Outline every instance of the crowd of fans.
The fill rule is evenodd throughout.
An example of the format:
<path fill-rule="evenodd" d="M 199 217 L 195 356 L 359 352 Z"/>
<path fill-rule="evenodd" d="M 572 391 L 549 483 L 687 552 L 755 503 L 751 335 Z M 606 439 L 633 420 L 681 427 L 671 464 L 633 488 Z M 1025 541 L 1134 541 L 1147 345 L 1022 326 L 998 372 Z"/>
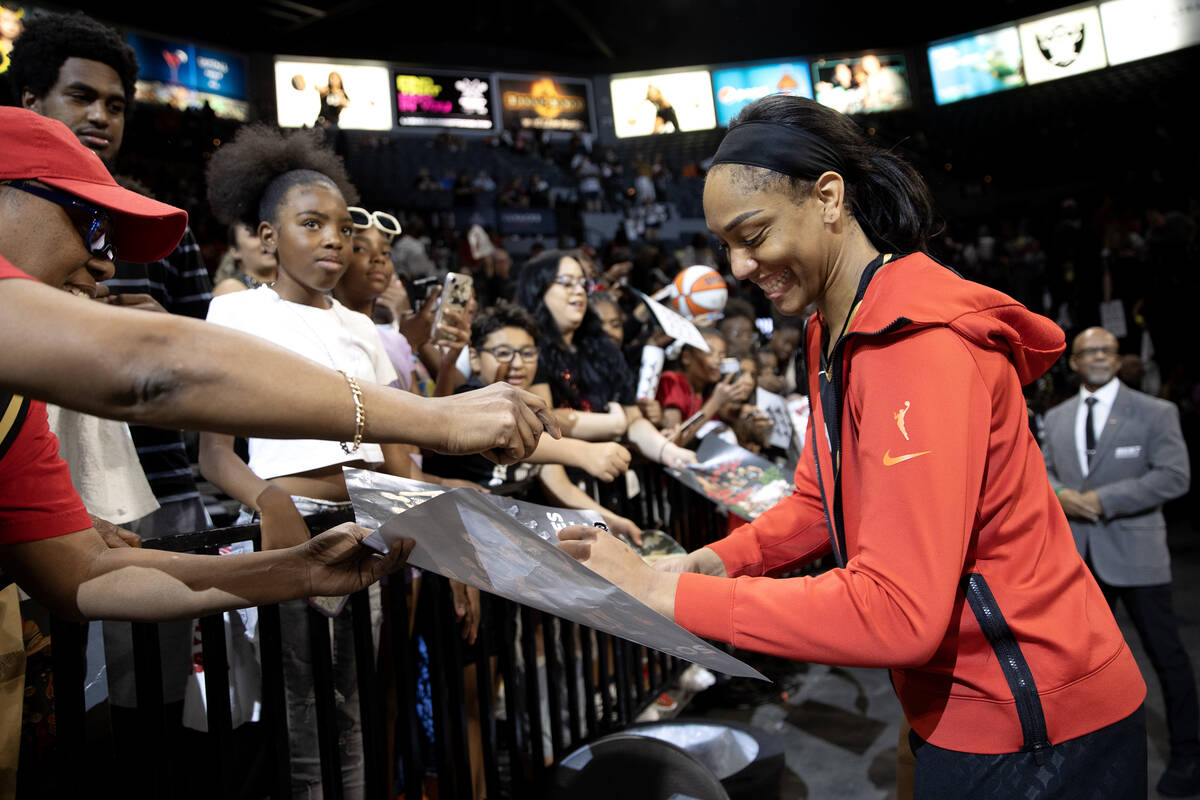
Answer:
<path fill-rule="evenodd" d="M 786 397 L 807 393 L 797 358 L 801 320 L 774 317 L 760 294 L 744 290 L 706 234 L 661 237 L 667 220 L 698 217 L 705 159 L 604 146 L 585 133 L 562 138 L 524 130 L 468 140 L 448 134 L 419 138 L 331 131 L 281 133 L 266 126 L 241 126 L 210 114 L 145 106 L 130 110 L 125 149 L 118 138 L 109 163 L 149 187 L 149 193 L 188 210 L 196 243 L 190 260 L 166 259 L 157 280 L 113 285 L 114 294 L 148 295 L 149 303 L 259 335 L 327 366 L 419 394 L 448 395 L 503 381 L 541 395 L 552 407 L 566 439 L 544 441 L 529 461 L 500 466 L 479 456 L 446 456 L 396 444 L 345 452 L 336 443 L 204 436 L 199 445 L 199 472 L 231 502 L 224 522 L 262 520 L 264 548 L 292 546 L 307 533 L 301 515 L 348 504 L 341 466 L 365 465 L 407 478 L 520 496 L 553 505 L 597 510 L 613 531 L 639 543 L 640 529 L 579 488 L 584 476 L 631 491 L 621 479 L 635 457 L 673 467 L 694 462 L 698 439 L 713 432 L 785 464 L 790 453 L 770 444 L 771 419 L 754 405 L 757 388 Z M 1200 376 L 1184 330 L 1200 279 L 1196 234 L 1200 205 L 1195 199 L 1161 205 L 1112 197 L 1063 197 L 1055 218 L 948 219 L 937 254 L 964 275 L 1003 290 L 1073 333 L 1101 322 L 1120 339 L 1123 381 L 1178 403 L 1192 452 L 1200 452 Z M 709 348 L 673 347 L 633 289 L 651 296 L 669 287 L 679 270 L 699 263 L 723 271 L 731 297 L 702 331 Z M 471 211 L 538 208 L 553 216 L 559 235 L 513 237 Z M 1028 388 L 1031 423 L 1037 431 L 1044 412 L 1076 389 L 1065 363 Z M 132 53 L 116 41 L 66 55 L 127 76 Z M 638 396 L 638 371 L 647 346 L 667 348 L 669 360 L 655 393 Z M 472 277 L 465 310 L 435 318 L 445 276 L 452 272 Z M 138 449 L 155 495 L 164 506 L 196 490 L 188 463 L 183 488 L 154 485 L 164 470 L 149 466 L 147 448 Z M 48 30 L 32 22 L 13 55 L 15 77 L 63 64 L 22 64 Z M 614 218 L 611 232 L 589 236 L 586 218 Z M 311 759 L 315 742 L 292 740 L 293 757 Z M 355 768 L 350 740 L 342 762 L 351 786 Z M 73 17 L 84 41 L 96 23 Z M 212 522 L 199 510 L 185 526 L 201 527 Z M 461 614 L 471 636 L 478 617 L 468 610 Z M 303 685 L 302 666 L 294 666 L 288 684 Z M 357 703 L 348 692 L 338 707 L 351 711 Z M 370 169 L 387 153 L 389 170 Z M 304 714 L 302 690 L 291 713 Z M 306 645 L 285 640 L 285 648 L 299 652 Z M 295 779 L 320 782 L 311 770 Z M 459 587 L 467 607 L 473 590 Z"/>

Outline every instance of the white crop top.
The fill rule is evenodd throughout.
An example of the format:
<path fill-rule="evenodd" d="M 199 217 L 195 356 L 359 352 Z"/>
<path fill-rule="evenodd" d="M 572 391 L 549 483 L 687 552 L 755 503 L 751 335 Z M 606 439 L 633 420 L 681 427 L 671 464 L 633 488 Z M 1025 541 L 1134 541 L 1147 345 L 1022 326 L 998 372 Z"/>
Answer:
<path fill-rule="evenodd" d="M 271 287 L 265 286 L 215 297 L 210 304 L 207 321 L 260 337 L 329 368 L 342 371 L 364 382 L 392 385 L 398 384 L 398 376 L 386 353 L 374 324 L 368 316 L 349 310 L 330 296 L 331 309 L 319 309 L 282 300 Z M 290 440 L 250 438 L 248 442 L 250 469 L 261 478 L 268 479 L 359 460 L 372 464 L 382 464 L 383 454 L 379 445 L 363 443 L 356 452 L 346 455 L 338 442 L 301 439 Z M 295 392 L 304 391 L 304 386 L 296 385 Z"/>

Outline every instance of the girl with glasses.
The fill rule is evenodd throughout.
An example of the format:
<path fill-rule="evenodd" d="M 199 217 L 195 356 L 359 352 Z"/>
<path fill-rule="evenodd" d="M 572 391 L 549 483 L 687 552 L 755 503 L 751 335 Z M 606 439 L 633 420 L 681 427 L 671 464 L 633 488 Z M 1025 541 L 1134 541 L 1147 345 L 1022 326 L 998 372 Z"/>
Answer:
<path fill-rule="evenodd" d="M 540 356 L 534 390 L 543 392 L 553 404 L 565 434 L 596 441 L 609 441 L 624 438 L 649 460 L 675 467 L 695 462 L 695 454 L 668 441 L 642 414 L 636 402 L 636 378 L 617 346 L 604 331 L 599 316 L 588 306 L 587 283 L 580 261 L 567 251 L 549 250 L 530 260 L 521 272 L 517 288 L 518 303 L 532 313 L 541 330 Z"/>

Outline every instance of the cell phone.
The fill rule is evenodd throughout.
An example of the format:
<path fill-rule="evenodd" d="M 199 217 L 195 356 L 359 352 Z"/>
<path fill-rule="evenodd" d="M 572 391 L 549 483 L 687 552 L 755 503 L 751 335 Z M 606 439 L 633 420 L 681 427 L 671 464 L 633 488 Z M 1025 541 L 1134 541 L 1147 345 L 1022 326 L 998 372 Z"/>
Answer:
<path fill-rule="evenodd" d="M 419 310 L 420 306 L 424 304 L 432 288 L 439 280 L 436 275 L 430 275 L 412 280 L 412 292 L 409 300 L 414 310 Z"/>
<path fill-rule="evenodd" d="M 472 277 L 465 274 L 452 272 L 447 274 L 439 301 L 437 312 L 433 326 L 433 339 L 435 343 L 446 339 L 439 332 L 444 312 L 449 311 L 459 314 L 464 313 L 470 300 L 473 281 Z"/>
<path fill-rule="evenodd" d="M 724 376 L 738 373 L 740 369 L 740 362 L 734 358 L 724 358 L 720 363 L 720 373 Z"/>
<path fill-rule="evenodd" d="M 696 412 L 683 421 L 679 428 L 679 432 L 681 433 L 700 420 L 704 417 L 704 413 L 702 410 Z"/>

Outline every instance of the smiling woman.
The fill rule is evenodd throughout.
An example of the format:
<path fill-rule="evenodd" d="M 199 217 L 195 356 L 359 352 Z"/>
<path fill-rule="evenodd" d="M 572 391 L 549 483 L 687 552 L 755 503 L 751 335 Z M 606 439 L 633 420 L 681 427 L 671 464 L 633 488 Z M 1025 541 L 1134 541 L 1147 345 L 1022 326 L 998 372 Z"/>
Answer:
<path fill-rule="evenodd" d="M 1090 578 L 1049 484 L 1041 453 L 1029 429 L 1021 386 L 1040 376 L 1064 350 L 1063 334 L 1054 324 L 994 290 L 966 281 L 921 252 L 935 225 L 925 183 L 911 166 L 866 138 L 847 117 L 801 97 L 775 96 L 756 101 L 733 123 L 713 159 L 703 198 L 708 226 L 725 245 L 735 276 L 755 282 L 782 314 L 798 314 L 811 302 L 817 309 L 806 328 L 806 359 L 813 418 L 791 495 L 720 542 L 650 568 L 611 537 L 593 529 L 569 528 L 560 533 L 567 551 L 696 634 L 792 659 L 888 669 L 912 731 L 916 797 L 988 797 L 1145 796 L 1144 682 L 1099 589 Z M 838 566 L 815 577 L 769 579 L 829 554 Z"/>

